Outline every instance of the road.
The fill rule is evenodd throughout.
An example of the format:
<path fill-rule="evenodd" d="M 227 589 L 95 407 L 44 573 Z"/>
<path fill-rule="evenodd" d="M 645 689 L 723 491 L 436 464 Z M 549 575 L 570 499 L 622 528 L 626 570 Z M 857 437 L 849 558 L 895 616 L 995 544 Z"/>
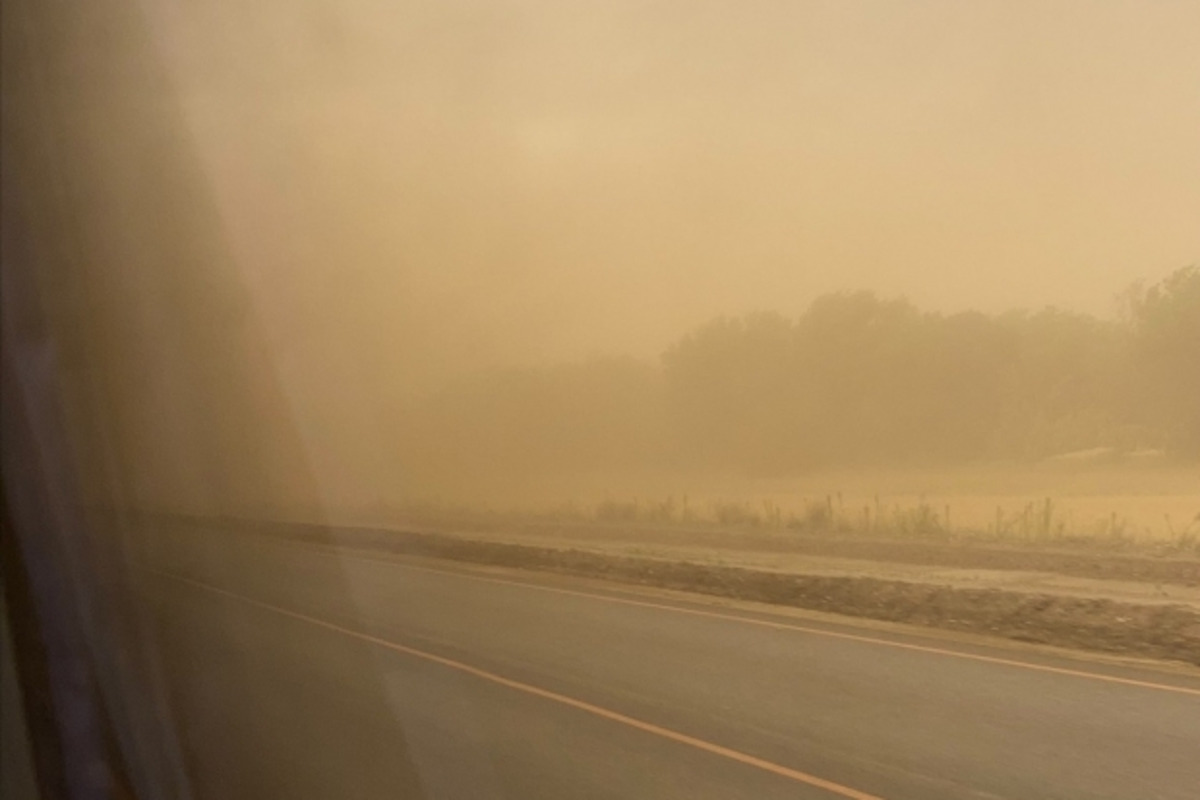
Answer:
<path fill-rule="evenodd" d="M 175 718 L 198 797 L 205 798 L 728 798 L 1113 798 L 1196 798 L 1200 789 L 1200 680 L 1192 675 L 825 620 L 667 593 L 607 586 L 596 582 L 365 555 L 235 535 L 164 536 L 143 565 Z"/>

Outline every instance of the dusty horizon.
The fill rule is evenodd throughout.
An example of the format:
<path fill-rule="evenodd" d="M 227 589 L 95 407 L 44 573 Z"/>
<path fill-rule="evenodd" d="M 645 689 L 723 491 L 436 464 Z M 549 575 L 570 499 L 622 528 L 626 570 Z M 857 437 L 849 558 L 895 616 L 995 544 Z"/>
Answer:
<path fill-rule="evenodd" d="M 1109 317 L 1116 295 L 1137 279 L 1152 282 L 1200 258 L 1200 150 L 1193 141 L 1200 124 L 1200 55 L 1189 32 L 1200 29 L 1200 7 L 1186 4 L 882 3 L 702 6 L 674 3 L 460 3 L 425 6 L 348 0 L 281 12 L 276 4 L 181 6 L 147 0 L 145 6 L 183 103 L 196 147 L 237 260 L 277 341 L 326 372 L 380 373 L 388 391 L 406 393 L 482 365 L 558 361 L 597 353 L 655 356 L 686 331 L 718 315 L 773 310 L 793 317 L 822 293 L 866 288 L 940 311 L 1050 306 Z"/>
<path fill-rule="evenodd" d="M 62 115 L 82 146 L 49 161 L 71 176 L 95 227 L 86 257 L 113 316 L 103 358 L 120 367 L 130 450 L 178 468 L 177 484 L 195 485 L 194 464 L 211 461 L 223 492 L 255 494 L 230 466 L 255 453 L 265 475 L 299 473 L 279 483 L 310 500 L 386 496 L 432 476 L 683 464 L 770 474 L 830 466 L 953 464 L 1012 458 L 1025 463 L 1079 450 L 1157 451 L 1186 460 L 1200 454 L 1195 353 L 1200 247 L 1199 51 L 1191 45 L 1200 7 L 1164 4 L 754 4 L 463 2 L 430 5 L 340 2 L 190 5 L 143 0 L 146 19 L 65 18 Z M 1124 290 L 1140 279 L 1159 288 L 1119 326 L 1068 313 L 999 319 L 1001 309 L 1054 307 L 1110 319 Z M 35 172 L 31 184 L 52 198 L 54 182 Z M 26 146 L 38 153 L 38 120 L 29 120 Z M 146 22 L 158 54 L 137 49 Z M 144 470 L 155 485 L 169 469 Z"/>

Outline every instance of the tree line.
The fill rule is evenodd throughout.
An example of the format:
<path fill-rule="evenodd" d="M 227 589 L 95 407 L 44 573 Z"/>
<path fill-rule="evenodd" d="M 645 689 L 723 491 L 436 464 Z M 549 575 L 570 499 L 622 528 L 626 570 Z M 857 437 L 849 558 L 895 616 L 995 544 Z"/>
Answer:
<path fill-rule="evenodd" d="M 716 319 L 683 336 L 653 364 L 629 358 L 598 359 L 547 367 L 496 371 L 444 390 L 411 419 L 406 447 L 415 464 L 440 463 L 455 469 L 590 469 L 674 465 L 779 474 L 829 466 L 943 464 L 993 460 L 1036 460 L 1079 451 L 1152 454 L 1185 459 L 1200 459 L 1200 268 L 1191 265 L 1151 286 L 1134 286 L 1122 295 L 1124 314 L 1113 320 L 1053 309 L 986 314 L 925 312 L 905 299 L 885 299 L 867 291 L 821 296 L 795 319 L 771 312 Z"/>

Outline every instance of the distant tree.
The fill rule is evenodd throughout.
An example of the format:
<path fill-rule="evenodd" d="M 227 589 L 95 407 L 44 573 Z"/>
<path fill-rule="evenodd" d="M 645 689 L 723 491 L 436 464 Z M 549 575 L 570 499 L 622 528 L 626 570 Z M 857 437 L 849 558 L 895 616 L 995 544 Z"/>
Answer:
<path fill-rule="evenodd" d="M 536 472 L 622 468 L 660 463 L 665 456 L 678 465 L 777 474 L 825 466 L 1038 458 L 1092 448 L 1164 447 L 1183 457 L 1200 457 L 1200 267 L 1187 267 L 1152 286 L 1127 292 L 1127 318 L 1117 322 L 1053 309 L 997 314 L 923 312 L 905 299 L 883 299 L 867 291 L 820 296 L 795 320 L 773 313 L 718 318 L 690 332 L 665 352 L 658 367 L 630 359 L 600 359 L 546 367 L 497 370 L 448 388 L 411 417 L 409 441 L 412 462 L 429 472 L 434 464 L 457 477 L 470 470 L 487 475 L 499 469 Z"/>
<path fill-rule="evenodd" d="M 788 358 L 792 343 L 792 324 L 779 314 L 759 314 L 738 318 L 719 317 L 688 335 L 665 353 L 662 360 L 666 385 L 674 455 L 679 459 L 707 464 L 747 466 L 763 459 L 780 437 L 775 425 L 787 416 Z"/>
<path fill-rule="evenodd" d="M 1132 317 L 1138 378 L 1144 381 L 1147 413 L 1167 431 L 1167 447 L 1180 455 L 1200 456 L 1200 266 L 1192 265 L 1178 270 L 1160 282 L 1135 294 L 1132 300 Z"/>
<path fill-rule="evenodd" d="M 1004 419 L 997 429 L 996 454 L 1020 458 L 1033 458 L 1098 446 L 1122 447 L 1131 444 L 1122 439 L 1128 412 L 1120 387 L 1128 379 L 1127 332 L 1119 323 L 1051 308 L 1035 312 L 1015 311 L 1000 315 L 996 321 L 1013 343 L 1012 360 L 1003 367 L 1008 371 Z"/>
<path fill-rule="evenodd" d="M 685 337 L 664 355 L 667 407 L 679 455 L 729 467 L 777 471 L 834 464 L 948 462 L 994 458 L 1035 458 L 1096 446 L 1131 447 L 1161 435 L 1161 424 L 1139 438 L 1133 433 L 1131 402 L 1121 388 L 1129 382 L 1129 329 L 1117 323 L 1051 309 L 991 316 L 979 313 L 948 315 L 923 312 L 904 299 L 882 299 L 868 291 L 821 296 L 794 323 L 774 314 L 718 319 Z"/>

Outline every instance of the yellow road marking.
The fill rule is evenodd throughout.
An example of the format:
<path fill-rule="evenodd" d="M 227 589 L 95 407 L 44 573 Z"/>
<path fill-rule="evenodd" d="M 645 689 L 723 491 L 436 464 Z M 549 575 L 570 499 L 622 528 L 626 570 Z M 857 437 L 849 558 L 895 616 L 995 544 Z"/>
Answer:
<path fill-rule="evenodd" d="M 236 600 L 388 649 L 444 666 L 503 686 L 580 710 L 605 719 L 713 754 L 853 800 L 883 800 L 877 796 L 739 751 L 635 718 L 574 698 L 477 668 L 459 661 L 400 644 L 254 599 L 192 579 L 153 569 L 158 574 L 194 587 Z"/>

